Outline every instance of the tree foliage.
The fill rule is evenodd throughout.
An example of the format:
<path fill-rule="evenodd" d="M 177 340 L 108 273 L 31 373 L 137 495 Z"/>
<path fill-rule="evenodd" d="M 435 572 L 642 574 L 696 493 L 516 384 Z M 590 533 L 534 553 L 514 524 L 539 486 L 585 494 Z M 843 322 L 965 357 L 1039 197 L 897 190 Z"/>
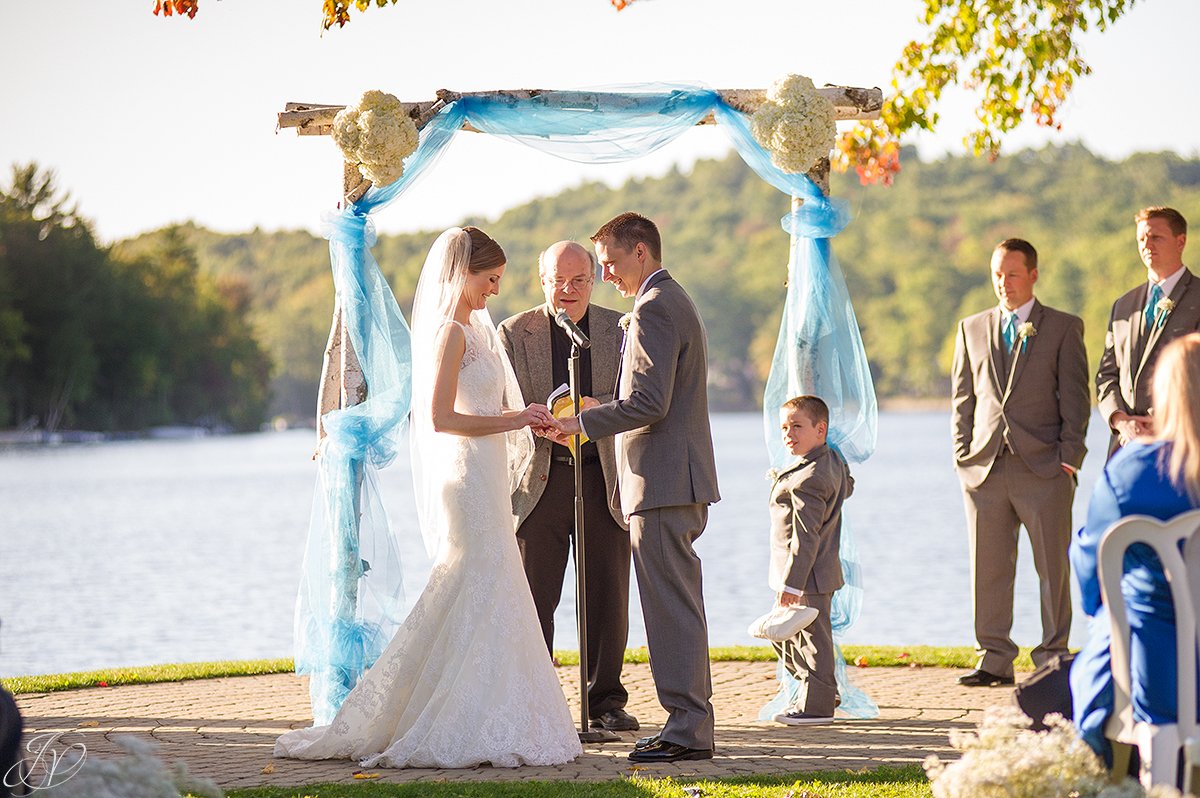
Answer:
<path fill-rule="evenodd" d="M 1104 31 L 1132 8 L 1137 0 L 921 0 L 920 19 L 928 35 L 907 44 L 893 67 L 890 92 L 885 96 L 880 120 L 861 123 L 841 134 L 832 161 L 838 171 L 854 170 L 864 184 L 890 183 L 900 168 L 900 142 L 911 131 L 934 131 L 939 121 L 939 104 L 945 90 L 956 85 L 975 96 L 976 127 L 963 139 L 966 147 L 976 155 L 998 156 L 1004 137 L 1029 118 L 1041 126 L 1060 128 L 1058 113 L 1074 87 L 1076 79 L 1091 73 L 1080 49 L 1080 37 L 1091 29 Z M 323 28 L 342 27 L 350 20 L 350 8 L 386 7 L 398 0 L 323 0 Z M 154 14 L 195 16 L 197 0 L 156 0 Z M 641 0 L 609 0 L 618 12 Z"/>
<path fill-rule="evenodd" d="M 898 140 L 913 130 L 934 131 L 939 121 L 938 105 L 946 89 L 955 85 L 974 95 L 976 125 L 963 142 L 975 155 L 998 156 L 1004 136 L 1029 118 L 1042 126 L 1061 128 L 1057 113 L 1073 89 L 1076 79 L 1092 72 L 1080 50 L 1080 37 L 1090 29 L 1105 31 L 1132 7 L 1137 0 L 925 0 L 921 20 L 929 34 L 922 40 L 907 43 L 893 69 L 891 88 L 877 123 L 862 123 L 841 138 L 835 162 L 842 168 L 854 167 L 864 182 L 886 180 L 898 169 Z"/>
<path fill-rule="evenodd" d="M 89 224 L 57 189 L 52 175 L 32 164 L 14 167 L 10 187 L 0 191 L 0 425 L 40 426 L 51 431 L 62 426 L 115 430 L 181 423 L 253 429 L 262 421 L 268 400 L 269 363 L 248 322 L 249 305 L 244 286 L 233 280 L 223 283 L 201 274 L 194 253 L 176 230 L 164 230 L 155 249 L 138 258 L 121 258 L 96 243 Z"/>
<path fill-rule="evenodd" d="M 1025 236 L 1039 249 L 1042 265 L 1037 294 L 1044 302 L 1084 317 L 1092 368 L 1097 364 L 1111 301 L 1145 276 L 1134 243 L 1132 216 L 1139 207 L 1167 203 L 1193 216 L 1200 207 L 1200 160 L 1162 154 L 1138 155 L 1117 163 L 1097 157 L 1078 145 L 1019 152 L 990 163 L 966 156 L 926 163 L 907 152 L 906 179 L 886 193 L 864 188 L 850 176 L 834 175 L 833 194 L 848 199 L 856 218 L 832 243 L 847 279 L 879 394 L 885 398 L 946 398 L 955 319 L 995 303 L 988 277 L 990 250 L 1004 237 Z M 499 295 L 488 302 L 496 321 L 543 301 L 535 270 L 538 252 L 565 237 L 584 242 L 605 219 L 632 208 L 655 218 L 663 230 L 665 263 L 695 298 L 709 333 L 712 404 L 719 409 L 747 409 L 758 405 L 778 330 L 789 243 L 778 222 L 789 202 L 732 155 L 723 160 L 698 162 L 690 174 L 674 170 L 659 178 L 632 181 L 618 189 L 590 183 L 513 208 L 496 219 L 467 219 L 497 237 L 510 261 Z M 224 235 L 188 225 L 178 231 L 196 252 L 202 272 L 217 280 L 239 278 L 246 282 L 251 317 L 275 363 L 272 411 L 311 418 L 333 301 L 327 242 L 303 231 Z M 410 310 L 418 273 L 436 231 L 381 236 L 374 251 L 405 313 Z M 629 306 L 609 285 L 596 284 L 592 301 L 625 311 Z M 120 245 L 121 252 L 152 250 L 162 245 L 163 230 Z"/>

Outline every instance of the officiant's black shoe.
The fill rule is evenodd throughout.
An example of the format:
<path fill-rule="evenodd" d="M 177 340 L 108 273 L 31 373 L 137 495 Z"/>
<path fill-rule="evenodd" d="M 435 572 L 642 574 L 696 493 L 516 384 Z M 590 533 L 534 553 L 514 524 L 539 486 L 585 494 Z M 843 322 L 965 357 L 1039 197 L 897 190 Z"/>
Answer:
<path fill-rule="evenodd" d="M 636 748 L 627 756 L 630 761 L 647 764 L 672 762 L 684 760 L 704 760 L 713 758 L 713 749 L 695 749 L 659 739 L 652 744 L 641 748 Z"/>
<path fill-rule="evenodd" d="M 599 716 L 591 719 L 590 723 L 591 727 L 612 731 L 635 731 L 640 729 L 640 725 L 636 718 L 621 708 L 616 708 L 606 712 Z"/>
<path fill-rule="evenodd" d="M 1015 681 L 1014 677 L 1010 676 L 1001 676 L 990 673 L 981 669 L 978 669 L 957 678 L 957 683 L 962 686 L 973 687 L 993 687 L 998 686 L 1013 685 Z"/>
<path fill-rule="evenodd" d="M 641 750 L 651 746 L 657 744 L 660 738 L 658 734 L 656 734 L 651 736 L 643 737 L 637 740 L 634 747 L 635 750 Z"/>

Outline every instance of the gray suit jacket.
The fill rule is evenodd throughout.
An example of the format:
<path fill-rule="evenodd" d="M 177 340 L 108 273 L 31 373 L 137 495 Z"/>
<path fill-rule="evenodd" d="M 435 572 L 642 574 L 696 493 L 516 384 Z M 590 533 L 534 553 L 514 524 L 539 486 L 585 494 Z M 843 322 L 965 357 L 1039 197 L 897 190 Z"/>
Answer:
<path fill-rule="evenodd" d="M 844 581 L 839 554 L 843 501 L 852 494 L 854 481 L 843 458 L 825 444 L 778 474 L 772 488 L 770 504 L 771 534 L 770 584 L 777 593 L 785 586 L 807 593 L 831 594 L 844 585 Z"/>
<path fill-rule="evenodd" d="M 1151 391 L 1153 366 L 1165 343 L 1200 329 L 1200 281 L 1186 269 L 1169 298 L 1176 304 L 1162 326 L 1144 330 L 1143 314 L 1149 288 L 1145 282 L 1122 296 L 1113 305 L 1106 337 L 1105 348 L 1096 377 L 1097 399 L 1099 410 L 1106 422 L 1118 411 L 1134 415 L 1146 415 L 1152 406 Z"/>
<path fill-rule="evenodd" d="M 1035 300 L 1029 319 L 1037 334 L 1015 344 L 1008 371 L 1004 369 L 1003 339 L 1000 332 L 1001 313 L 998 307 L 966 318 L 959 323 L 952 375 L 953 440 L 955 461 L 961 481 L 968 488 L 978 487 L 986 478 L 1005 441 L 1035 474 L 1048 479 L 1061 473 L 1060 462 L 1079 468 L 1086 452 L 1084 440 L 1091 410 L 1082 319 L 1042 305 Z"/>
<path fill-rule="evenodd" d="M 582 412 L 581 421 L 589 436 L 598 440 L 618 435 L 616 447 L 619 476 L 619 503 L 623 515 L 661 507 L 715 503 L 719 498 L 707 403 L 707 344 L 705 331 L 696 307 L 682 287 L 664 270 L 654 275 L 634 307 L 624 349 L 617 400 Z"/>
<path fill-rule="evenodd" d="M 551 318 L 546 305 L 513 315 L 498 326 L 498 336 L 513 366 L 525 403 L 544 403 L 554 388 L 551 339 Z M 621 313 L 591 303 L 588 314 L 593 397 L 602 402 L 611 401 L 620 362 L 621 331 L 618 324 Z M 548 439 L 538 437 L 533 456 L 512 501 L 518 529 L 542 498 L 548 476 L 553 445 Z M 616 490 L 618 472 L 613 438 L 606 438 L 596 441 L 609 496 Z M 609 507 L 621 528 L 628 528 L 621 513 Z"/>

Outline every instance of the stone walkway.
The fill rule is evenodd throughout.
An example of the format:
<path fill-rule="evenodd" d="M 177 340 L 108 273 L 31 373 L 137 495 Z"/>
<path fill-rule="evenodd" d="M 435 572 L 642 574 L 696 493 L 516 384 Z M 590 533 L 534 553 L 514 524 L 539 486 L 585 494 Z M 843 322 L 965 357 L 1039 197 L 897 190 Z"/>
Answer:
<path fill-rule="evenodd" d="M 626 665 L 626 683 L 631 695 L 629 710 L 642 721 L 642 731 L 622 734 L 622 742 L 585 746 L 584 755 L 566 766 L 507 769 L 484 767 L 462 770 L 374 770 L 380 781 L 611 780 L 634 775 L 697 778 L 784 773 L 919 763 L 928 755 L 953 756 L 947 737 L 950 729 L 975 727 L 987 706 L 1010 702 L 1011 688 L 959 688 L 954 681 L 957 672 L 938 668 L 851 668 L 851 679 L 880 705 L 880 716 L 873 720 L 839 720 L 828 726 L 797 728 L 756 721 L 758 710 L 771 698 L 776 688 L 774 663 L 713 663 L 717 750 L 714 760 L 638 767 L 626 759 L 636 737 L 655 732 L 666 717 L 655 698 L 648 665 Z M 183 761 L 195 773 L 212 779 L 226 789 L 265 785 L 297 786 L 314 783 L 353 783 L 358 764 L 347 761 L 308 762 L 272 758 L 273 742 L 283 731 L 311 724 L 306 680 L 287 674 L 91 689 L 17 696 L 28 736 L 61 731 L 58 748 L 82 741 L 89 757 L 119 755 L 115 740 L 126 734 L 158 742 L 163 761 Z M 577 669 L 559 668 L 559 676 L 575 717 L 579 718 Z"/>

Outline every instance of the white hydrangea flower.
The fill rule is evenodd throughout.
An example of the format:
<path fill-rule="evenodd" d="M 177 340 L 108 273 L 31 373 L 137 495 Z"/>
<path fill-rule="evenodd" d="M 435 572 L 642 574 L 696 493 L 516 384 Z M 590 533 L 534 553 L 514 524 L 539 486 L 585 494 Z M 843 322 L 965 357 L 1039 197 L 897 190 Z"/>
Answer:
<path fill-rule="evenodd" d="M 419 142 L 419 135 L 415 124 L 395 95 L 375 90 L 364 92 L 358 103 L 344 109 L 335 116 L 332 134 L 346 161 L 357 165 L 361 174 L 375 185 L 381 187 L 394 182 L 403 175 L 403 160 L 416 150 Z"/>
<path fill-rule="evenodd" d="M 1057 715 L 1046 716 L 1047 731 L 1032 731 L 1031 721 L 1015 708 L 995 707 L 986 711 L 983 722 L 976 731 L 952 731 L 950 737 L 951 746 L 962 754 L 956 762 L 944 763 L 935 756 L 928 757 L 924 764 L 935 798 L 1042 798 L 1053 795 L 1074 796 L 1081 798 L 1145 798 L 1146 794 L 1136 781 L 1128 779 L 1118 785 L 1109 784 L 1103 763 L 1079 736 L 1070 722 Z M 1160 789 L 1156 788 L 1150 793 L 1157 798 Z M 1174 793 L 1163 791 L 1163 798 Z"/>
<path fill-rule="evenodd" d="M 756 140 L 768 151 L 775 166 L 787 173 L 803 173 L 809 171 L 819 159 L 828 155 L 836 141 L 836 126 L 833 104 L 816 92 L 812 79 L 797 75 L 789 75 L 774 83 L 767 91 L 767 99 L 751 117 L 751 131 Z"/>

